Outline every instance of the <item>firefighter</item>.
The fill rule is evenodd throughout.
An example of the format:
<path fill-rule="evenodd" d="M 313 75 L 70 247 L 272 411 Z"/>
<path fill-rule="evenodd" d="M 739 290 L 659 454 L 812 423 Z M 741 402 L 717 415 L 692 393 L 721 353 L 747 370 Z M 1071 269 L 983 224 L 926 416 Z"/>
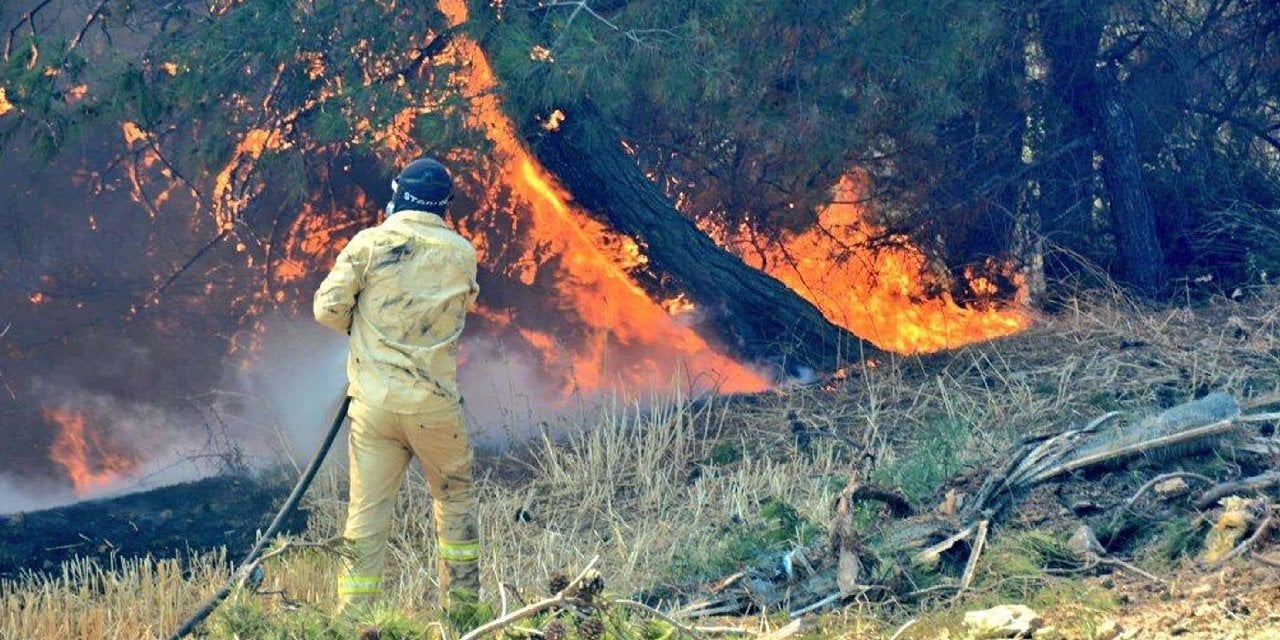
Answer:
<path fill-rule="evenodd" d="M 470 243 L 447 226 L 443 217 L 452 198 L 452 181 L 444 165 L 426 157 L 408 164 L 392 183 L 393 194 L 384 223 L 359 232 L 340 253 L 333 268 L 315 293 L 313 309 L 316 321 L 351 338 L 347 366 L 351 421 L 349 445 L 350 495 L 344 538 L 347 550 L 337 589 L 345 609 L 375 600 L 380 593 L 385 553 L 395 501 L 411 457 L 419 458 L 433 499 L 441 607 L 477 604 L 479 595 L 479 538 L 473 480 L 473 454 L 463 420 L 462 400 L 456 384 L 456 355 L 466 315 L 478 292 L 476 254 Z"/>

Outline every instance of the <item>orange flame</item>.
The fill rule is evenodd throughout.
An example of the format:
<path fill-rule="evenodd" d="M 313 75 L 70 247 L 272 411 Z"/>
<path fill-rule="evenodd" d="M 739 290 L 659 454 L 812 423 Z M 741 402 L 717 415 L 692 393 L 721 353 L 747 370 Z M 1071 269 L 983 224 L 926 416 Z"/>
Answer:
<path fill-rule="evenodd" d="M 14 104 L 8 99 L 5 87 L 0 87 L 0 117 L 15 109 Z"/>
<path fill-rule="evenodd" d="M 58 427 L 58 435 L 50 447 L 49 458 L 62 467 L 73 484 L 74 494 L 82 497 L 109 486 L 121 478 L 131 475 L 137 468 L 137 462 L 131 457 L 119 451 L 109 437 L 100 429 L 89 425 L 86 413 L 67 409 L 46 408 L 42 411 L 45 421 Z"/>
<path fill-rule="evenodd" d="M 1025 287 L 1017 273 L 1006 274 L 1019 286 L 1013 303 L 979 308 L 959 305 L 944 288 L 937 292 L 927 290 L 927 274 L 931 273 L 925 253 L 904 238 L 888 247 L 870 248 L 869 240 L 883 236 L 883 230 L 865 221 L 865 210 L 853 203 L 861 189 L 856 178 L 847 175 L 834 187 L 835 202 L 820 211 L 818 223 L 813 229 L 783 238 L 782 242 L 762 249 L 743 238 L 710 230 L 752 265 L 769 273 L 817 306 L 827 318 L 885 350 L 906 354 L 934 352 L 1014 334 L 1026 328 L 1032 319 L 1025 307 Z M 995 283 L 970 271 L 966 275 L 970 289 L 980 296 L 993 300 L 1000 291 Z"/>
<path fill-rule="evenodd" d="M 626 272 L 648 261 L 634 241 L 613 232 L 570 202 L 570 195 L 537 162 L 519 140 L 513 124 L 502 112 L 492 68 L 477 44 L 467 37 L 454 40 L 459 55 L 471 64 L 463 81 L 470 100 L 470 124 L 484 130 L 495 150 L 514 196 L 528 206 L 527 219 L 519 220 L 523 232 L 537 239 L 538 244 L 505 271 L 530 284 L 542 269 L 556 268 L 553 286 L 566 313 L 573 313 L 590 331 L 590 336 L 573 345 L 564 345 L 545 333 L 523 328 L 520 332 L 526 343 L 539 350 L 547 362 L 568 362 L 577 389 L 596 390 L 620 381 L 625 389 L 638 390 L 670 377 L 673 365 L 684 364 L 695 374 L 719 377 L 718 389 L 728 392 L 760 391 L 768 387 L 766 378 L 712 348 L 704 339 L 653 300 Z M 440 7 L 453 25 L 466 21 L 467 9 L 463 0 L 441 0 Z M 549 256 L 560 257 L 553 267 Z"/>

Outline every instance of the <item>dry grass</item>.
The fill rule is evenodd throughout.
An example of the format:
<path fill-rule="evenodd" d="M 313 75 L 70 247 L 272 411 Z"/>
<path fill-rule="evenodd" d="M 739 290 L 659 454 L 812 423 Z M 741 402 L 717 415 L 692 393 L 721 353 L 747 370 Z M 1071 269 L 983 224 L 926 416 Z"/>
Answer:
<path fill-rule="evenodd" d="M 525 450 L 488 463 L 481 482 L 485 580 L 495 602 L 543 592 L 550 572 L 572 570 L 598 554 L 611 592 L 630 593 L 714 568 L 727 537 L 767 525 L 760 508 L 768 499 L 792 507 L 803 519 L 825 527 L 834 496 L 850 472 L 903 486 L 921 503 L 948 477 L 991 461 L 1021 435 L 1063 426 L 1110 410 L 1164 407 L 1215 389 L 1247 397 L 1273 392 L 1280 383 L 1280 291 L 1266 289 L 1242 305 L 1227 300 L 1190 309 L 1143 310 L 1119 297 L 1071 303 L 1023 336 L 925 358 L 899 358 L 854 370 L 846 380 L 752 397 L 697 401 L 676 397 L 646 407 L 614 405 L 566 430 L 567 437 L 535 439 Z M 86 563 L 69 567 L 64 577 L 0 585 L 0 638 L 148 638 L 173 627 L 224 575 L 220 556 L 192 560 L 185 576 L 174 562 L 131 562 L 107 571 Z M 402 492 L 387 577 L 389 607 L 425 621 L 434 615 L 434 549 L 429 497 L 419 479 Z M 315 551 L 274 560 L 262 589 L 275 595 L 255 596 L 280 617 L 331 609 L 335 560 Z M 311 538 L 336 535 L 343 513 L 342 470 L 334 468 L 319 480 L 308 501 L 313 512 Z M 871 611 L 853 607 L 828 620 L 827 633 L 847 638 L 880 637 L 886 630 Z"/>

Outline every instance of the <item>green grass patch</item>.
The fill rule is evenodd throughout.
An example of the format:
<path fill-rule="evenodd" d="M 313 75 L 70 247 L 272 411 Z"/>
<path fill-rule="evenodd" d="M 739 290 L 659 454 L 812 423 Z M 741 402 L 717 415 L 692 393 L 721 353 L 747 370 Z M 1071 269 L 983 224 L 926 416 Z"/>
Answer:
<path fill-rule="evenodd" d="M 975 426 L 963 421 L 940 417 L 926 421 L 904 453 L 876 469 L 871 476 L 872 481 L 900 488 L 912 502 L 918 505 L 935 493 L 945 482 L 963 469 L 963 456 Z"/>
<path fill-rule="evenodd" d="M 758 563 L 765 557 L 812 541 L 826 535 L 826 530 L 803 516 L 791 505 L 783 501 L 770 497 L 762 501 L 754 522 L 737 524 L 725 527 L 723 533 L 712 546 L 695 550 L 677 559 L 670 572 L 678 579 L 699 579 L 724 575 Z"/>

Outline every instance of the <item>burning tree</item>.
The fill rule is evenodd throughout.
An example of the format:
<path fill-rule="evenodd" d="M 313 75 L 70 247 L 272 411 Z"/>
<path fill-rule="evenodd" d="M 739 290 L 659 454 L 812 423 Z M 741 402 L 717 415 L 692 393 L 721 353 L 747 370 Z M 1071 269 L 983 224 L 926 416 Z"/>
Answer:
<path fill-rule="evenodd" d="M 207 360 L 252 350 L 266 313 L 296 310 L 347 237 L 378 220 L 394 167 L 423 152 L 447 157 L 460 177 L 459 226 L 481 253 L 483 294 L 470 353 L 485 358 L 488 342 L 500 342 L 536 361 L 542 382 L 561 392 L 661 380 L 680 362 L 708 386 L 739 392 L 766 388 L 771 374 L 834 370 L 842 361 L 880 352 L 925 353 L 1020 331 L 1030 320 L 1019 304 L 1035 288 L 1045 248 L 1059 242 L 1076 258 L 1115 264 L 1114 273 L 1143 292 L 1158 290 L 1165 275 L 1205 266 L 1246 279 L 1275 258 L 1264 233 L 1208 265 L 1191 242 L 1225 226 L 1206 212 L 1236 202 L 1238 231 L 1277 201 L 1274 121 L 1276 10 L 1264 2 L 1181 3 L 963 2 L 944 15 L 924 3 L 756 3 L 753 14 L 732 3 L 667 3 L 654 1 L 369 3 L 208 0 L 140 6 L 131 3 L 27 0 L 0 9 L 8 29 L 0 87 L 0 135 L 11 154 L 52 163 L 57 171 L 9 166 L 5 181 L 36 213 L 4 218 L 4 298 L 16 310 L 11 378 L 66 344 L 141 342 L 182 374 L 174 389 L 206 388 L 213 366 L 186 366 L 200 337 L 219 336 Z M 142 359 L 131 373 L 95 376 L 92 384 L 136 388 Z M 1187 69 L 1205 89 L 1163 100 Z M 1053 275 L 1078 264 L 1048 261 Z M 1179 181 L 1190 166 L 1201 180 Z"/>

